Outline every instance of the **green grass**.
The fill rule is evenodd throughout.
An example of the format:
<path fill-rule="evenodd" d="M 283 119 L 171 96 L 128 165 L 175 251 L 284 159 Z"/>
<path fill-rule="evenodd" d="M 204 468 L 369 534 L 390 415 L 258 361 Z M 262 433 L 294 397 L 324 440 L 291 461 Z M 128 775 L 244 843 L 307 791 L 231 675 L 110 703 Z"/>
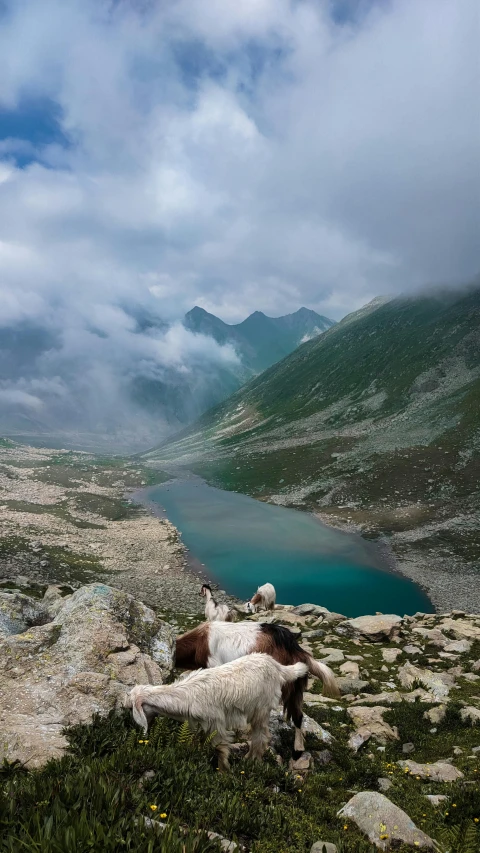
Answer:
<path fill-rule="evenodd" d="M 463 760 L 466 784 L 447 785 L 429 784 L 408 777 L 395 763 L 402 756 L 400 744 L 411 739 L 416 745 L 415 760 L 435 760 L 459 742 L 466 748 L 479 733 L 462 724 L 455 706 L 433 736 L 419 721 L 426 707 L 403 704 L 393 707 L 385 716 L 400 730 L 400 740 L 382 753 L 368 746 L 356 756 L 345 746 L 349 732 L 346 713 L 321 708 L 312 712 L 334 734 L 333 763 L 317 768 L 302 781 L 268 754 L 263 764 L 251 764 L 235 757 L 231 772 L 219 775 L 211 745 L 171 720 L 156 720 L 146 740 L 126 712 L 68 730 L 70 752 L 62 759 L 50 762 L 41 770 L 27 772 L 19 765 L 5 764 L 0 773 L 0 852 L 13 853 L 22 850 L 46 853 L 68 853 L 163 850 L 181 853 L 205 853 L 218 847 L 196 831 L 209 829 L 245 845 L 253 853 L 305 853 L 318 838 L 336 842 L 340 853 L 373 853 L 373 849 L 351 822 L 337 819 L 337 811 L 354 791 L 378 789 L 377 778 L 388 776 L 393 784 L 388 794 L 424 831 L 441 841 L 441 850 L 448 850 L 444 838 L 466 835 L 467 842 L 459 841 L 454 853 L 477 853 L 480 836 L 475 819 L 479 817 L 478 787 L 467 784 L 478 777 L 478 762 Z M 168 835 L 161 835 L 145 826 L 143 818 L 167 814 Z M 449 793 L 449 807 L 434 809 L 424 797 L 425 792 Z M 284 735 L 278 751 L 286 761 L 291 747 L 291 732 Z M 306 747 L 312 750 L 325 748 L 309 735 Z M 151 778 L 142 777 L 149 770 Z"/>

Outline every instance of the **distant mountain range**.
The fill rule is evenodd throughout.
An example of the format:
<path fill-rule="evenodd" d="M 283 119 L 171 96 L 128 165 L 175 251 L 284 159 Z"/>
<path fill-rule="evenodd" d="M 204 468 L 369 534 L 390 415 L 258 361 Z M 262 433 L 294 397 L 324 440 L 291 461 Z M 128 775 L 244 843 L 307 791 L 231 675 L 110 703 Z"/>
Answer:
<path fill-rule="evenodd" d="M 334 321 L 311 310 L 303 307 L 291 314 L 272 319 L 259 311 L 254 312 L 241 323 L 234 325 L 227 324 L 214 315 L 196 306 L 185 315 L 184 324 L 191 331 L 213 337 L 220 344 L 231 343 L 241 356 L 243 365 L 253 373 L 260 373 L 289 354 L 300 344 L 317 336 L 334 325 Z"/>
<path fill-rule="evenodd" d="M 108 338 L 110 333 L 92 327 L 87 329 L 72 356 L 68 331 L 47 329 L 26 322 L 0 330 L 0 433 L 41 443 L 47 435 L 56 444 L 88 448 L 104 446 L 110 449 L 136 450 L 149 446 L 173 430 L 181 428 L 236 391 L 243 383 L 288 354 L 302 341 L 319 334 L 333 325 L 333 321 L 305 308 L 280 318 L 270 318 L 258 311 L 237 325 L 229 325 L 198 307 L 193 308 L 183 319 L 184 328 L 195 334 L 213 338 L 219 345 L 230 344 L 238 357 L 223 359 L 211 348 L 185 346 L 177 363 L 169 354 L 176 344 L 167 337 L 174 327 L 162 318 L 142 308 L 122 308 L 132 322 L 123 348 L 113 336 L 119 332 L 113 328 L 111 347 Z"/>

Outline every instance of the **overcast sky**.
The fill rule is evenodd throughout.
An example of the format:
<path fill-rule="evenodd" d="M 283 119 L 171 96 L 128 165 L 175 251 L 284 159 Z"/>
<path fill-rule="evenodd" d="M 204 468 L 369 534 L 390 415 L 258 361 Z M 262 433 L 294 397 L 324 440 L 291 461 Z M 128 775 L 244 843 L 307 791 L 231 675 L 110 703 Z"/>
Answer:
<path fill-rule="evenodd" d="M 179 315 L 196 303 L 234 323 L 256 309 L 279 315 L 306 305 L 336 318 L 381 292 L 415 289 L 427 283 L 466 280 L 480 271 L 480 65 L 479 58 L 480 12 L 477 0 L 340 0 L 155 0 L 2 0 L 0 22 L 0 289 L 3 320 L 37 316 L 62 306 L 101 317 L 105 306 L 118 306 L 128 300 L 154 304 L 160 314 Z"/>
<path fill-rule="evenodd" d="M 191 356 L 232 359 L 232 352 L 219 352 L 178 329 L 167 338 L 138 340 L 125 306 L 139 305 L 173 321 L 196 304 L 233 323 L 257 309 L 277 317 L 305 305 L 337 320 L 380 293 L 417 290 L 429 284 L 466 282 L 480 271 L 480 6 L 473 0 L 144 0 L 0 0 L 0 326 L 26 321 L 50 327 L 64 336 L 64 358 L 91 352 L 93 328 L 96 365 L 130 360 L 180 364 Z M 3 387 L 5 393 L 30 392 L 17 383 Z M 59 372 L 54 363 L 46 374 L 53 380 Z"/>

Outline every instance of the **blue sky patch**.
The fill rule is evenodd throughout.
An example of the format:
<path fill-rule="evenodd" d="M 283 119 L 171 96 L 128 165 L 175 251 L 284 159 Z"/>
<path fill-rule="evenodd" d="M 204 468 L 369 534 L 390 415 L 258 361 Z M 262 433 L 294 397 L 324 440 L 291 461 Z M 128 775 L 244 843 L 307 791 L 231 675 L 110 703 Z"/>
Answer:
<path fill-rule="evenodd" d="M 70 144 L 68 138 L 62 131 L 61 122 L 62 111 L 58 104 L 47 98 L 31 100 L 24 100 L 15 109 L 0 109 L 0 146 L 8 156 L 13 157 L 18 167 L 23 167 L 36 160 L 41 159 L 40 153 L 42 148 L 50 144 L 56 144 L 66 147 Z M 12 140 L 12 144 L 6 148 L 1 144 L 7 140 Z"/>

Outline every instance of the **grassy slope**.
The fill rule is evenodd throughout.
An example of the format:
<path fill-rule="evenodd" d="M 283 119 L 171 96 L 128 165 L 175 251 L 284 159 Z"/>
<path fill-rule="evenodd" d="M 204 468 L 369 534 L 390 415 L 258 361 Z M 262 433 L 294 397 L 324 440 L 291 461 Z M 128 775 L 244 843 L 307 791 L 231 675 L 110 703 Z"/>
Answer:
<path fill-rule="evenodd" d="M 215 772 L 212 747 L 172 721 L 157 720 L 146 741 L 127 714 L 97 721 L 91 726 L 79 726 L 69 730 L 70 754 L 38 771 L 24 772 L 21 766 L 5 764 L 0 770 L 0 852 L 13 853 L 22 850 L 46 853 L 85 853 L 90 850 L 112 853 L 121 850 L 149 853 L 154 850 L 169 853 L 205 853 L 219 848 L 196 830 L 211 830 L 243 844 L 251 853 L 305 853 L 318 838 L 336 842 L 339 853 L 374 853 L 374 849 L 350 822 L 337 818 L 338 809 L 358 790 L 378 790 L 378 778 L 390 779 L 389 799 L 405 810 L 420 828 L 439 841 L 441 853 L 476 853 L 480 842 L 478 789 L 479 757 L 470 751 L 479 741 L 478 729 L 460 721 L 460 701 L 479 688 L 467 683 L 457 693 L 444 719 L 432 733 L 422 716 L 430 706 L 424 703 L 395 703 L 385 714 L 385 719 L 399 729 L 400 741 L 390 742 L 383 753 L 372 743 L 355 755 L 346 745 L 352 730 L 344 699 L 338 706 L 310 708 L 309 712 L 334 735 L 331 763 L 324 766 L 315 763 L 315 769 L 304 778 L 288 771 L 287 764 L 279 765 L 271 754 L 262 765 L 252 765 L 234 757 L 232 771 L 224 776 Z M 448 757 L 456 746 L 464 751 L 454 759 L 465 775 L 464 782 L 451 784 L 414 779 L 397 766 L 405 741 L 415 743 L 415 761 L 433 761 Z M 383 680 L 381 647 L 367 646 L 370 675 Z M 146 816 L 165 821 L 169 827 L 163 835 L 144 825 Z M 426 793 L 444 794 L 449 799 L 438 808 L 425 800 Z M 286 759 L 290 756 L 291 733 L 287 733 L 278 752 Z M 308 735 L 307 748 L 314 751 L 325 747 Z M 413 848 L 401 847 L 398 853 L 405 853 Z M 186 837 L 180 827 L 189 827 Z"/>
<path fill-rule="evenodd" d="M 480 447 L 480 288 L 461 295 L 394 300 L 350 316 L 318 339 L 308 342 L 185 431 L 148 456 L 153 460 L 164 459 L 182 462 L 217 484 L 278 502 L 347 515 L 361 523 L 365 521 L 377 532 L 404 529 L 479 505 L 477 460 Z M 341 508 L 349 503 L 348 514 Z"/>

